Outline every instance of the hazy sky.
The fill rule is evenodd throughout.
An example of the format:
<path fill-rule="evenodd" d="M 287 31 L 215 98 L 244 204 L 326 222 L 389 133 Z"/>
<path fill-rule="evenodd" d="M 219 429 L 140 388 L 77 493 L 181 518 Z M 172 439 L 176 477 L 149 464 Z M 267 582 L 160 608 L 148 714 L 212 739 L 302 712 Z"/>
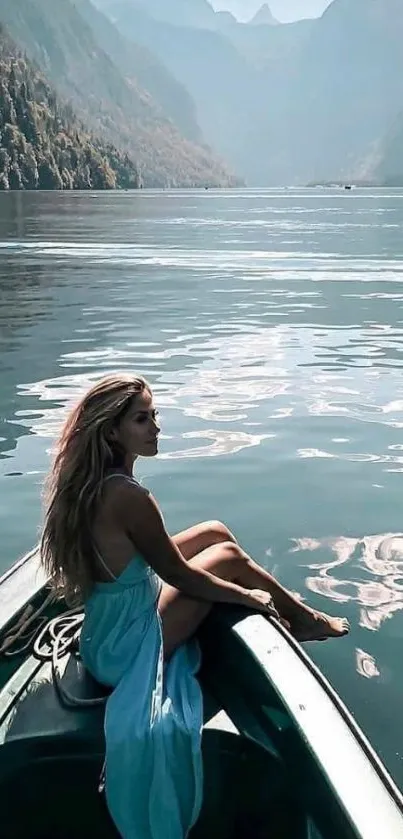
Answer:
<path fill-rule="evenodd" d="M 273 14 L 279 21 L 287 21 L 299 19 L 305 17 L 319 16 L 330 3 L 332 0 L 267 0 Z M 226 9 L 233 12 L 240 19 L 246 20 L 251 18 L 254 13 L 260 8 L 264 0 L 212 0 L 212 5 L 217 9 Z"/>

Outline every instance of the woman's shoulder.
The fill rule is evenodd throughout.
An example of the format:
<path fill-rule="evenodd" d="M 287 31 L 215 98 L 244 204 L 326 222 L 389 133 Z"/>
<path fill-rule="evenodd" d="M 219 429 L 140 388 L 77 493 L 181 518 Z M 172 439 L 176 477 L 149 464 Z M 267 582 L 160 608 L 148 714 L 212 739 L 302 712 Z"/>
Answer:
<path fill-rule="evenodd" d="M 116 490 L 123 491 L 137 490 L 150 495 L 150 491 L 139 481 L 133 476 L 128 475 L 122 472 L 111 472 L 104 477 L 103 482 L 103 486 L 109 490 L 116 491 Z"/>
<path fill-rule="evenodd" d="M 149 490 L 145 487 L 135 478 L 123 473 L 114 472 L 106 476 L 103 483 L 102 504 L 105 513 L 111 515 L 113 519 L 126 520 L 131 517 L 135 509 L 143 510 L 144 506 L 148 506 L 151 495 Z"/>
<path fill-rule="evenodd" d="M 149 489 L 145 487 L 135 478 L 123 474 L 114 473 L 116 480 L 108 480 L 110 490 L 105 495 L 105 507 L 107 512 L 126 529 L 131 530 L 138 527 L 144 528 L 148 526 L 153 527 L 157 526 L 162 517 L 158 503 Z"/>

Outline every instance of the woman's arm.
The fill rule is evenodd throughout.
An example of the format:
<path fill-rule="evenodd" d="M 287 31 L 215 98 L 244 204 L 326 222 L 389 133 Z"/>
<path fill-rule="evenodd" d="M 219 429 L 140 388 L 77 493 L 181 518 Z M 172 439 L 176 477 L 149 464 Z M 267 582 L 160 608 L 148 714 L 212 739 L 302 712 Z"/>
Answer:
<path fill-rule="evenodd" d="M 193 598 L 214 602 L 224 602 L 242 605 L 267 611 L 267 593 L 253 592 L 234 583 L 219 578 L 205 570 L 189 565 L 167 532 L 160 512 L 154 499 L 140 487 L 127 483 L 119 488 L 119 516 L 121 524 L 135 546 L 161 579 Z M 262 601 L 258 598 L 262 594 Z"/>

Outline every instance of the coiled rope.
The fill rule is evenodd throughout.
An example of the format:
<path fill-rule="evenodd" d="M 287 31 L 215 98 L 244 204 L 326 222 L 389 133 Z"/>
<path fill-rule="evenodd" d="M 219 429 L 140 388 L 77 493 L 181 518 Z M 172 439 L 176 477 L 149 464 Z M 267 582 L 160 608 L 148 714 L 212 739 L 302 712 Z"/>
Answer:
<path fill-rule="evenodd" d="M 70 654 L 78 652 L 80 635 L 84 617 L 83 612 L 79 609 L 71 609 L 48 621 L 43 615 L 46 609 L 55 602 L 55 595 L 50 593 L 36 610 L 30 604 L 25 610 L 16 623 L 9 631 L 0 645 L 0 656 L 13 657 L 31 651 L 33 656 L 40 661 L 50 662 L 53 682 L 63 703 L 68 707 L 75 708 L 81 708 L 99 706 L 106 702 L 106 696 L 90 698 L 79 697 L 71 694 L 63 684 L 59 667 L 61 660 Z"/>

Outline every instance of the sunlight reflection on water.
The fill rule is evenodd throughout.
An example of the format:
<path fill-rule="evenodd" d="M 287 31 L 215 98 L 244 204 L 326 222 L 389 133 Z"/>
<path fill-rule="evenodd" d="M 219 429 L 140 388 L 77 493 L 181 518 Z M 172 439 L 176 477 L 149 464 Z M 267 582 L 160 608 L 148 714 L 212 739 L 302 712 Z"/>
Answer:
<path fill-rule="evenodd" d="M 378 630 L 384 620 L 392 617 L 394 613 L 403 609 L 403 535 L 395 532 L 356 538 L 339 537 L 332 539 L 295 539 L 295 545 L 291 550 L 295 552 L 310 552 L 319 551 L 330 555 L 328 560 L 303 565 L 311 571 L 316 571 L 315 575 L 306 577 L 306 584 L 309 590 L 339 603 L 356 602 L 359 607 L 359 621 L 361 626 L 370 630 Z M 343 568 L 353 562 L 356 575 L 360 571 L 360 579 L 351 579 L 351 568 L 347 579 L 343 579 Z"/>

